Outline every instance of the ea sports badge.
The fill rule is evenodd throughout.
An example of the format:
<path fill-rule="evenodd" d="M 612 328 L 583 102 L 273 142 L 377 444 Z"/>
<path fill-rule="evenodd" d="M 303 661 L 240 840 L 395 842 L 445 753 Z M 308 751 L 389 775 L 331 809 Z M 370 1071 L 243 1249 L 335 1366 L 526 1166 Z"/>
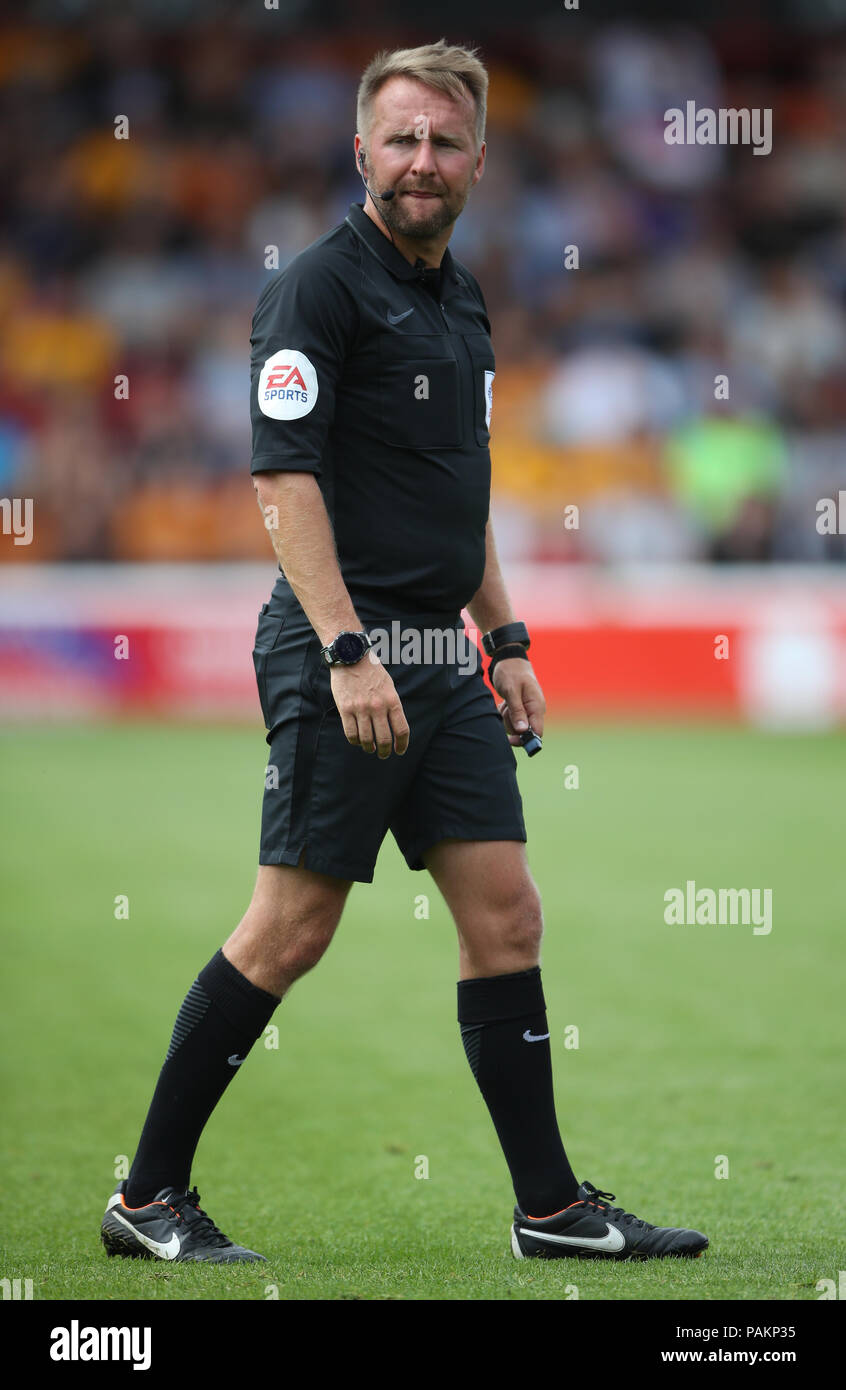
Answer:
<path fill-rule="evenodd" d="M 290 420 L 304 416 L 314 408 L 318 395 L 317 373 L 312 363 L 304 353 L 293 349 L 281 349 L 267 359 L 262 369 L 258 384 L 258 403 L 262 413 L 271 418 L 279 420 Z"/>

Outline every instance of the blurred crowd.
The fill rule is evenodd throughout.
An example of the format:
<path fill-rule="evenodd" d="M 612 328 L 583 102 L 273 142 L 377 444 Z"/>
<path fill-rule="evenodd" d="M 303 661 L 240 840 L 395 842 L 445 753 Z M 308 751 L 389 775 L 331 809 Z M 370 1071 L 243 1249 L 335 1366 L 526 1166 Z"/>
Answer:
<path fill-rule="evenodd" d="M 450 248 L 479 278 L 489 306 L 497 364 L 492 421 L 494 509 L 501 552 L 510 558 L 580 560 L 843 561 L 846 537 L 819 534 L 816 504 L 846 487 L 846 35 L 723 28 L 710 36 L 685 25 L 588 27 L 556 18 L 478 40 L 491 77 L 486 171 L 455 228 Z M 267 276 L 266 247 L 278 247 L 280 267 L 365 197 L 353 163 L 356 86 L 374 50 L 430 40 L 439 34 L 342 32 L 274 38 L 232 23 L 162 27 L 116 12 L 74 29 L 5 22 L 0 33 L 0 496 L 35 498 L 34 543 L 15 547 L 0 538 L 0 558 L 16 561 L 269 558 L 270 552 L 249 477 L 249 335 L 253 306 Z M 664 112 L 693 100 L 699 108 L 772 108 L 773 150 L 666 143 Z M 129 139 L 115 139 L 115 116 L 127 117 Z"/>

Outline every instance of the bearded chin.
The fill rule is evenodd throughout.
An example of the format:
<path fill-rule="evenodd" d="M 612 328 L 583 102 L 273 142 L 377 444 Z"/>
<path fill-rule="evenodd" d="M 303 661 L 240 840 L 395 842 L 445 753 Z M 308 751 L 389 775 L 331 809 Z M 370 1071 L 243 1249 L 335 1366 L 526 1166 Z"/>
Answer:
<path fill-rule="evenodd" d="M 427 240 L 439 234 L 453 224 L 467 201 L 466 195 L 458 208 L 450 207 L 442 200 L 429 216 L 422 219 L 413 219 L 405 214 L 401 207 L 394 207 L 394 200 L 378 204 L 379 210 L 386 224 L 392 230 L 411 239 Z"/>

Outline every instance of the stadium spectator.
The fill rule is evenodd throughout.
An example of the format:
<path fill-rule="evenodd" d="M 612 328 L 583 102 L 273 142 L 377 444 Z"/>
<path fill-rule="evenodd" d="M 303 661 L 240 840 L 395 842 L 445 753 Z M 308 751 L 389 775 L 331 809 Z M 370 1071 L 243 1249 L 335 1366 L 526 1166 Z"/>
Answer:
<path fill-rule="evenodd" d="M 504 550 L 510 558 L 585 560 L 669 559 L 839 561 L 846 557 L 841 537 L 821 537 L 813 525 L 815 500 L 846 487 L 846 167 L 842 155 L 846 45 L 821 29 L 793 34 L 789 55 L 768 74 L 741 30 L 726 24 L 714 39 L 674 25 L 578 27 L 566 37 L 548 21 L 482 43 L 491 73 L 487 170 L 453 246 L 486 285 L 497 357 L 492 424 L 494 491 Z M 41 521 L 32 547 L 1 547 L 2 560 L 237 559 L 263 556 L 248 473 L 248 341 L 251 312 L 263 279 L 285 264 L 362 196 L 350 159 L 360 41 L 342 32 L 267 38 L 257 23 L 203 21 L 188 0 L 175 18 L 156 6 L 95 17 L 77 30 L 0 20 L 0 171 L 6 193 L 0 217 L 0 484 L 7 494 L 37 496 Z M 663 139 L 663 112 L 693 97 L 700 106 L 743 105 L 742 93 L 778 110 L 777 138 L 767 159 L 741 147 L 672 146 Z M 579 529 L 563 527 L 564 508 L 580 508 Z M 729 378 L 729 398 L 714 397 L 719 374 Z M 130 139 L 115 138 L 118 115 L 127 117 Z"/>

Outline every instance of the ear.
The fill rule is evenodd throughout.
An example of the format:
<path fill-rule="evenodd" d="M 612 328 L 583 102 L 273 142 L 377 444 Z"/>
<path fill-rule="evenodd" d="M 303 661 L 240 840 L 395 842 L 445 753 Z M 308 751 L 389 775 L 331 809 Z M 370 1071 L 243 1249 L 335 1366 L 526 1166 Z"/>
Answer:
<path fill-rule="evenodd" d="M 481 178 L 483 174 L 486 154 L 486 142 L 482 141 L 471 184 L 471 188 L 475 186 Z"/>

